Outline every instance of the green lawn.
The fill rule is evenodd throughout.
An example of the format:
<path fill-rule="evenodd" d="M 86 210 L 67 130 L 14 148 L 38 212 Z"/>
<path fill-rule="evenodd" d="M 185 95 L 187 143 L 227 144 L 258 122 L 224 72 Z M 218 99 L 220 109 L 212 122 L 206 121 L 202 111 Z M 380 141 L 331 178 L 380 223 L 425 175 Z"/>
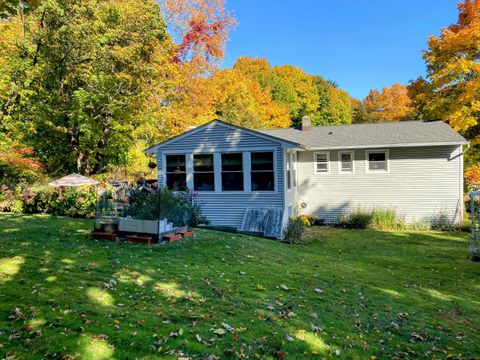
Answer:
<path fill-rule="evenodd" d="M 0 359 L 10 354 L 12 358 L 103 359 L 216 358 L 291 358 L 326 357 L 353 358 L 413 358 L 480 357 L 480 264 L 471 263 L 467 257 L 468 235 L 459 233 L 359 231 L 317 228 L 308 235 L 314 241 L 307 245 L 288 245 L 269 240 L 197 229 L 195 238 L 168 245 L 140 245 L 88 240 L 87 235 L 92 225 L 90 221 L 44 216 L 25 216 L 0 214 Z"/>

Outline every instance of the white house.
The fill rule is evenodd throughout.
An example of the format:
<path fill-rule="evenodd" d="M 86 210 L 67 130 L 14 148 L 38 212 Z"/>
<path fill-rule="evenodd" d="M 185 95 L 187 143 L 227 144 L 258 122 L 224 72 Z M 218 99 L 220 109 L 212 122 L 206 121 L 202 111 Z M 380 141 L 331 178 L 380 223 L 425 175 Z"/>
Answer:
<path fill-rule="evenodd" d="M 156 154 L 159 184 L 174 190 L 194 189 L 198 191 L 198 199 L 204 203 L 204 214 L 214 226 L 229 227 L 247 231 L 261 231 L 270 236 L 278 237 L 289 216 L 297 214 L 314 214 L 333 224 L 339 217 L 359 207 L 366 208 L 379 207 L 393 209 L 407 222 L 434 222 L 440 215 L 453 223 L 460 221 L 463 213 L 463 153 L 468 142 L 442 121 L 426 122 L 417 121 L 386 123 L 312 127 L 309 118 L 304 117 L 301 128 L 255 131 L 215 120 L 144 150 L 148 154 Z"/>

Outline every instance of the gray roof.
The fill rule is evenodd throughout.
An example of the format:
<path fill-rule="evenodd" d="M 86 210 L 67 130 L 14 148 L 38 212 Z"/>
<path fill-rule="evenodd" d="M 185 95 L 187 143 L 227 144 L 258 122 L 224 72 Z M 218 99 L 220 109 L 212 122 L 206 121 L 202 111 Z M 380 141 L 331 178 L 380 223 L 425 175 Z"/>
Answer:
<path fill-rule="evenodd" d="M 311 127 L 311 130 L 303 131 L 292 128 L 259 131 L 262 133 L 282 139 L 297 143 L 308 148 L 320 149 L 351 148 L 365 148 L 421 146 L 450 145 L 468 144 L 466 140 L 452 129 L 449 125 L 441 121 L 426 122 L 418 121 L 404 121 L 399 122 L 364 124 L 359 124 Z"/>

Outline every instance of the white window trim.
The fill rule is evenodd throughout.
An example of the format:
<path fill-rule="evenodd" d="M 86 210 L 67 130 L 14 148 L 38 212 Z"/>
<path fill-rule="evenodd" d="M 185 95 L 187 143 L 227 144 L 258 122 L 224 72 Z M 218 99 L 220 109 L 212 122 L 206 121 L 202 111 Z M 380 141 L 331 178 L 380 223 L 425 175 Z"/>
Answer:
<path fill-rule="evenodd" d="M 380 174 L 385 174 L 390 172 L 389 151 L 389 149 L 375 149 L 373 150 L 366 150 L 365 153 L 365 173 Z M 383 153 L 381 152 L 385 153 L 386 164 L 387 168 L 386 171 L 382 170 L 370 170 L 369 167 L 369 154 L 372 153 Z"/>
<path fill-rule="evenodd" d="M 313 153 L 313 158 L 314 174 L 317 175 L 326 175 L 330 174 L 330 151 L 319 151 Z M 326 154 L 327 172 L 318 172 L 317 169 L 317 154 Z"/>
<path fill-rule="evenodd" d="M 286 153 L 285 172 L 285 176 L 287 192 L 293 191 L 292 190 L 293 186 L 292 171 L 293 173 L 292 154 L 291 152 L 287 150 Z M 287 170 L 290 169 L 290 172 Z M 290 183 L 290 187 L 288 186 Z"/>
<path fill-rule="evenodd" d="M 338 173 L 341 174 L 355 174 L 355 160 L 354 155 L 355 155 L 354 151 L 339 151 L 338 154 Z M 350 154 L 351 156 L 352 167 L 352 171 L 343 171 L 342 168 L 342 160 L 341 158 L 343 154 Z"/>
<path fill-rule="evenodd" d="M 187 163 L 186 162 L 187 186 L 189 182 L 193 186 L 193 154 L 213 154 L 214 158 L 214 167 L 215 187 L 215 191 L 199 191 L 198 194 L 222 194 L 226 195 L 233 194 L 274 194 L 278 193 L 278 176 L 277 172 L 278 160 L 278 153 L 277 148 L 265 147 L 260 147 L 256 148 L 251 148 L 240 150 L 218 150 L 213 152 L 205 151 L 193 151 L 188 152 L 168 151 L 162 152 L 156 156 L 157 158 L 162 160 L 159 170 L 158 179 L 162 187 L 166 187 L 166 155 L 186 155 L 186 161 L 190 163 L 187 169 Z M 266 191 L 251 191 L 251 152 L 273 152 L 274 190 Z M 222 183 L 221 154 L 224 153 L 243 153 L 244 190 L 226 191 L 222 191 Z"/>

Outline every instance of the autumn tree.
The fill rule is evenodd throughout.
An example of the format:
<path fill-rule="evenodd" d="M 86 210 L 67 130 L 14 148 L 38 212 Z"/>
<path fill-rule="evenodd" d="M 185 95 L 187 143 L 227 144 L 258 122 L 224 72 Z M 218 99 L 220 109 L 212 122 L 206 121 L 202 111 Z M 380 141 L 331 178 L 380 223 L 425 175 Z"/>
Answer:
<path fill-rule="evenodd" d="M 214 119 L 220 119 L 234 124 L 253 129 L 278 128 L 290 126 L 289 107 L 274 102 L 269 92 L 261 88 L 258 83 L 234 69 L 224 69 L 215 71 L 211 78 L 200 78 L 196 80 L 193 87 L 197 90 L 191 100 L 191 115 L 199 125 Z"/>
<path fill-rule="evenodd" d="M 380 91 L 372 89 L 362 103 L 356 118 L 354 122 L 387 122 L 407 120 L 411 120 L 413 112 L 413 109 L 407 87 L 398 83 L 389 87 L 385 87 Z"/>
<path fill-rule="evenodd" d="M 126 154 L 133 141 L 133 131 L 150 118 L 148 101 L 152 99 L 152 93 L 165 89 L 163 78 L 164 64 L 174 62 L 169 57 L 171 45 L 159 7 L 154 0 L 105 0 L 71 1 L 56 0 L 44 2 L 28 15 L 14 17 L 0 24 L 0 120 L 16 140 L 20 140 L 35 150 L 50 172 L 63 172 L 76 171 L 87 174 L 102 171 L 107 164 L 124 163 Z"/>
<path fill-rule="evenodd" d="M 425 78 L 420 78 L 410 83 L 409 88 L 415 111 L 421 118 L 443 120 L 471 141 L 472 148 L 466 154 L 467 165 L 478 163 L 480 159 L 480 38 L 480 0 L 465 0 L 458 4 L 459 13 L 457 23 L 441 30 L 440 36 L 431 36 L 428 41 L 428 48 L 423 55 L 427 65 L 427 74 Z"/>
<path fill-rule="evenodd" d="M 166 20 L 172 30 L 172 36 L 177 45 L 177 57 L 183 62 L 188 73 L 193 76 L 213 70 L 223 57 L 226 43 L 229 31 L 235 26 L 236 22 L 228 10 L 225 5 L 225 0 L 160 0 L 159 3 Z"/>

